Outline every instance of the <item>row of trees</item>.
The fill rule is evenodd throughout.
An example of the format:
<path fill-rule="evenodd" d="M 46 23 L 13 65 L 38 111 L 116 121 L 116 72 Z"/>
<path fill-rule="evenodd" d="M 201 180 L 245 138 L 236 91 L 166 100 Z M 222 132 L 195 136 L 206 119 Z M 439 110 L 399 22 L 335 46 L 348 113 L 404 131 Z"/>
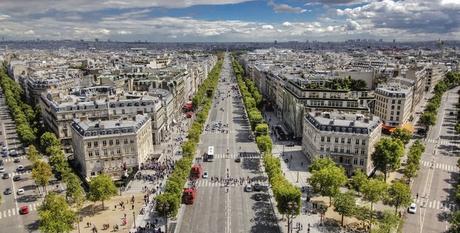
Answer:
<path fill-rule="evenodd" d="M 384 174 L 384 181 L 386 181 L 387 175 L 388 173 L 396 170 L 400 168 L 401 164 L 401 159 L 404 154 L 404 144 L 400 139 L 396 138 L 389 138 L 385 137 L 380 139 L 380 140 L 375 146 L 375 151 L 372 153 L 371 158 L 376 169 Z"/>
<path fill-rule="evenodd" d="M 15 121 L 18 135 L 22 142 L 28 145 L 34 142 L 36 139 L 37 128 L 32 127 L 38 123 L 37 119 L 39 114 L 29 105 L 24 102 L 21 98 L 23 93 L 23 91 L 19 85 L 13 79 L 9 78 L 5 71 L 5 67 L 3 65 L 0 69 L 0 85 L 2 88 L 5 98 L 7 106 L 8 106 Z"/>
<path fill-rule="evenodd" d="M 165 191 L 156 197 L 156 211 L 167 220 L 167 219 L 176 215 L 180 206 L 182 193 L 182 189 L 186 183 L 193 161 L 200 135 L 201 135 L 207 116 L 212 104 L 212 95 L 207 94 L 216 89 L 223 62 L 222 54 L 220 54 L 218 61 L 208 75 L 208 77 L 200 86 L 192 100 L 195 111 L 197 112 L 195 120 L 188 132 L 187 141 L 182 145 L 183 157 L 176 162 L 174 169 L 172 173 L 167 180 L 165 186 Z"/>
<path fill-rule="evenodd" d="M 403 173 L 406 179 L 410 182 L 411 179 L 417 176 L 417 173 L 420 168 L 420 163 L 421 157 L 424 151 L 425 151 L 425 147 L 421 142 L 420 140 L 416 140 L 412 146 L 410 148 L 407 157 L 407 161 L 405 166 L 403 170 Z"/>
<path fill-rule="evenodd" d="M 329 158 L 315 159 L 309 169 L 312 174 L 308 180 L 312 187 L 314 193 L 324 196 L 329 197 L 329 206 L 334 206 L 334 210 L 342 216 L 342 226 L 344 217 L 355 217 L 363 222 L 363 224 L 370 227 L 378 220 L 378 232 L 388 232 L 396 227 L 399 221 L 396 216 L 399 208 L 408 206 L 411 201 L 411 194 L 408 185 L 399 181 L 389 185 L 383 180 L 376 178 L 369 179 L 361 170 L 357 170 L 349 183 L 343 167 L 337 165 Z M 380 201 L 382 201 L 394 207 L 395 213 L 385 212 L 379 220 L 374 210 L 374 204 Z M 369 203 L 370 207 L 357 205 L 356 197 L 360 197 Z M 346 192 L 341 192 L 340 188 L 346 185 L 353 189 Z"/>
<path fill-rule="evenodd" d="M 442 96 L 447 90 L 459 85 L 460 85 L 460 73 L 448 72 L 443 80 L 439 81 L 434 88 L 434 96 L 429 100 L 424 112 L 421 117 L 420 121 L 427 129 L 436 123 L 437 115 L 437 111 L 440 106 L 441 102 Z"/>
<path fill-rule="evenodd" d="M 243 77 L 244 71 L 240 64 L 234 58 L 232 62 L 234 72 L 236 76 L 238 84 L 248 115 L 251 125 L 252 130 L 255 132 L 256 138 L 256 142 L 261 152 L 264 152 L 263 161 L 277 204 L 277 208 L 280 213 L 284 215 L 297 215 L 300 213 L 301 203 L 301 193 L 299 188 L 290 183 L 284 176 L 281 167 L 280 159 L 272 155 L 271 156 L 272 146 L 272 141 L 269 135 L 269 126 L 263 119 L 261 112 L 257 107 L 261 107 L 262 100 L 262 96 L 252 80 Z"/>

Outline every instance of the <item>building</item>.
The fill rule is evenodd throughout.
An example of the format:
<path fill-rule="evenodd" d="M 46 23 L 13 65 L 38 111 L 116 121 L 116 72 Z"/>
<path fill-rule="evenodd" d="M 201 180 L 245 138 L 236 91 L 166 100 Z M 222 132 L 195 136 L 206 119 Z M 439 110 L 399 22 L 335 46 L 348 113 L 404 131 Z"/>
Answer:
<path fill-rule="evenodd" d="M 369 116 L 361 114 L 348 114 L 336 112 L 320 112 L 316 111 L 305 113 L 303 128 L 302 149 L 306 156 L 311 160 L 317 158 L 330 157 L 339 165 L 344 167 L 348 176 L 352 176 L 356 169 L 361 169 L 368 175 L 373 172 L 374 168 L 371 159 L 371 155 L 374 150 L 374 145 L 380 140 L 382 125 L 379 118 L 375 116 Z"/>
<path fill-rule="evenodd" d="M 411 119 L 413 109 L 412 104 L 413 106 L 413 81 L 411 84 L 411 80 L 401 78 L 397 78 L 399 79 L 394 79 L 386 83 L 379 84 L 374 93 L 376 102 L 375 101 L 374 114 L 381 118 L 385 126 L 394 127 L 401 126 L 406 123 Z"/>
<path fill-rule="evenodd" d="M 72 124 L 72 143 L 75 159 L 81 167 L 79 170 L 83 176 L 89 178 L 102 173 L 108 174 L 115 179 L 119 179 L 123 176 L 126 176 L 130 168 L 137 168 L 148 159 L 153 153 L 152 130 L 150 117 L 147 115 L 137 115 L 131 118 L 116 120 L 95 121 L 83 120 L 85 121 L 75 120 Z"/>

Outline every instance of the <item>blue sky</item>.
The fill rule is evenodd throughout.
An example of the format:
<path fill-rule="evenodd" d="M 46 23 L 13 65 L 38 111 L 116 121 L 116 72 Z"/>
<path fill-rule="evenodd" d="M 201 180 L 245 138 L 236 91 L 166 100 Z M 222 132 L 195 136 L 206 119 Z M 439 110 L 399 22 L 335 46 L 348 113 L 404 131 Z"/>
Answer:
<path fill-rule="evenodd" d="M 359 38 L 410 40 L 456 39 L 460 38 L 460 1 L 456 0 L 166 0 L 58 0 L 1 0 L 0 5 L 0 36 L 12 39 L 83 39 L 92 40 L 96 38 L 126 41 L 144 40 L 151 41 L 278 41 L 296 40 L 300 41 L 311 40 L 334 41 Z"/>

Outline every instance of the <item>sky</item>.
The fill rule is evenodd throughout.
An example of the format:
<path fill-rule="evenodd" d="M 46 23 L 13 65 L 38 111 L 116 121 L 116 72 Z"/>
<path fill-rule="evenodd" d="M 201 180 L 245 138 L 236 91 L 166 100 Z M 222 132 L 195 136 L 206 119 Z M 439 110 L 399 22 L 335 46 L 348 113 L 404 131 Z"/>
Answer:
<path fill-rule="evenodd" d="M 376 39 L 404 41 L 437 40 L 460 40 L 460 0 L 0 0 L 0 36 L 6 39 L 79 40 L 98 40 L 168 42 L 240 42 L 261 41 L 265 42 L 280 41 L 304 41 L 308 40 L 331 41 L 341 41 L 349 39 Z"/>

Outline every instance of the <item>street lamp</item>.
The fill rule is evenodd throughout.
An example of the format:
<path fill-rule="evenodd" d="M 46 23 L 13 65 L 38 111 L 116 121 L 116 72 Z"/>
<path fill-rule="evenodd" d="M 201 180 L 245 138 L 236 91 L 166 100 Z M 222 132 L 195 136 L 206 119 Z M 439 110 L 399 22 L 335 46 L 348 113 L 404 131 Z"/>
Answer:
<path fill-rule="evenodd" d="M 291 225 L 294 218 L 297 215 L 298 205 L 296 202 L 294 202 L 291 201 L 287 203 L 287 211 L 288 229 L 288 233 L 292 233 L 292 229 Z"/>

